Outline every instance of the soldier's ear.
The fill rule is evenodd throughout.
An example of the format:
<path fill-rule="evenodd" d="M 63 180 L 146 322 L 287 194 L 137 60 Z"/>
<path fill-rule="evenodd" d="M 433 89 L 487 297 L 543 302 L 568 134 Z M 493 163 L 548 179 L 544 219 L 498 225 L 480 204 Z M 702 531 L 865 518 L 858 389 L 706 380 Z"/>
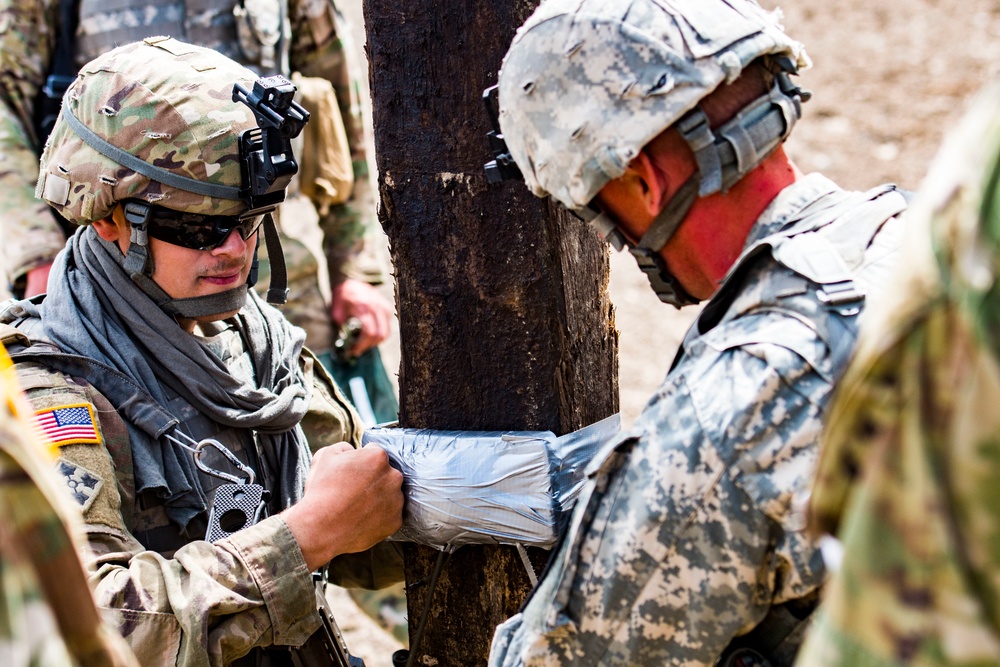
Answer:
<path fill-rule="evenodd" d="M 655 218 L 667 203 L 666 197 L 667 183 L 665 175 L 649 152 L 644 149 L 632 160 L 627 168 L 627 174 L 631 175 L 638 185 L 636 192 L 641 199 L 641 203 L 647 214 Z"/>
<path fill-rule="evenodd" d="M 95 230 L 102 239 L 111 242 L 117 242 L 121 235 L 121 231 L 113 218 L 110 216 L 107 218 L 95 221 L 92 224 Z"/>

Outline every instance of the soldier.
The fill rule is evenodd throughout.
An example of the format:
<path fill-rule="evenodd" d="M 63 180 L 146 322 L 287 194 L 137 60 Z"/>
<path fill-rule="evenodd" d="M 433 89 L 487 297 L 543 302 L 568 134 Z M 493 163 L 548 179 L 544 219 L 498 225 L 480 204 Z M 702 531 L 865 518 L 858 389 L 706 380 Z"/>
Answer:
<path fill-rule="evenodd" d="M 1000 251 L 1000 82 L 994 80 L 983 92 L 934 163 L 908 218 L 909 231 L 892 291 L 873 310 L 831 411 L 810 506 L 812 528 L 840 536 L 841 566 L 826 587 L 823 602 L 800 656 L 800 665 L 944 666 L 1000 664 L 999 598 L 995 582 L 1000 565 L 1000 547 L 996 540 L 1000 508 L 994 501 L 1000 478 L 996 461 L 1000 451 L 1000 330 L 1000 296 L 997 285 Z"/>
<path fill-rule="evenodd" d="M 31 410 L 22 396 L 12 364 L 5 350 L 0 346 L 0 472 L 0 618 L 4 619 L 0 633 L 0 663 L 8 667 L 43 665 L 50 667 L 102 667 L 139 665 L 115 631 L 102 623 L 77 554 L 82 527 L 75 509 L 67 503 L 51 469 L 52 458 L 43 447 L 31 421 Z"/>
<path fill-rule="evenodd" d="M 337 555 L 365 551 L 401 526 L 401 478 L 379 449 L 358 450 L 359 419 L 312 354 L 303 348 L 304 333 L 251 291 L 258 234 L 274 238 L 270 215 L 296 167 L 289 143 L 307 116 L 290 98 L 295 89 L 281 76 L 256 82 L 253 73 L 216 52 L 161 36 L 114 49 L 84 67 L 71 87 L 42 157 L 37 194 L 80 228 L 54 262 L 46 298 L 14 302 L 2 317 L 33 343 L 11 348 L 37 416 L 59 448 L 58 469 L 84 514 L 98 601 L 145 665 L 236 664 L 243 655 L 248 664 L 336 664 L 289 657 L 288 647 L 314 648 L 322 626 L 312 574 Z M 390 560 L 386 568 L 357 569 L 353 562 L 339 562 L 330 575 L 339 583 L 371 582 L 375 587 L 400 578 L 399 562 Z M 375 549 L 354 561 L 371 565 L 395 552 Z M 279 250 L 272 245 L 273 283 L 280 283 Z"/>
<path fill-rule="evenodd" d="M 46 114 L 46 91 L 58 94 L 60 75 L 68 84 L 77 68 L 115 46 L 156 35 L 167 35 L 217 50 L 261 75 L 298 73 L 307 79 L 299 92 L 318 91 L 304 102 L 316 114 L 304 146 L 302 191 L 318 209 L 323 251 L 303 244 L 298 235 L 282 234 L 289 255 L 290 299 L 283 309 L 292 321 L 306 330 L 308 345 L 332 366 L 332 351 L 338 328 L 354 317 L 363 325 L 352 352 L 359 355 L 379 344 L 389 334 L 391 307 L 370 283 L 382 280 L 372 263 L 359 262 L 367 220 L 374 218 L 357 94 L 349 70 L 349 31 L 332 0 L 172 0 L 167 2 L 136 0 L 109 4 L 101 0 L 0 0 L 0 48 L 6 56 L 0 78 L 0 211 L 3 226 L 8 277 L 19 297 L 43 293 L 50 265 L 72 229 L 55 221 L 44 203 L 33 199 L 38 157 L 44 137 L 36 126 Z M 315 254 L 325 252 L 326 274 Z"/>
<path fill-rule="evenodd" d="M 591 483 L 581 496 L 551 567 L 523 611 L 496 630 L 490 665 L 790 665 L 826 570 L 816 544 L 806 536 L 797 508 L 807 496 L 827 400 L 851 353 L 866 295 L 880 290 L 898 242 L 904 198 L 891 184 L 865 192 L 846 192 L 820 174 L 801 174 L 782 148 L 808 97 L 789 78 L 810 64 L 802 45 L 785 35 L 775 17 L 750 0 L 546 0 L 516 33 L 498 78 L 499 129 L 508 149 L 489 170 L 519 171 L 534 194 L 552 197 L 592 224 L 612 246 L 629 249 L 663 301 L 678 306 L 706 302 L 663 383 L 633 426 L 590 465 Z"/>

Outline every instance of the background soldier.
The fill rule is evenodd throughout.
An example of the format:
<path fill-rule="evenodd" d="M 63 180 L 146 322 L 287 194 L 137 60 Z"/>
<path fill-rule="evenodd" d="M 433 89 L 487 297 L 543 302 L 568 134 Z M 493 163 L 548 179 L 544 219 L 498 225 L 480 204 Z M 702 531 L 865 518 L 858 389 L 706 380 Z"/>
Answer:
<path fill-rule="evenodd" d="M 843 562 L 824 592 L 824 601 L 798 663 L 811 666 L 846 665 L 983 665 L 1000 663 L 1000 631 L 996 577 L 1000 564 L 996 491 L 1000 486 L 997 457 L 1000 452 L 1000 337 L 1000 294 L 997 287 L 1000 247 L 1000 82 L 994 80 L 978 99 L 934 163 L 908 219 L 909 231 L 892 289 L 873 310 L 830 415 L 810 508 L 815 529 L 839 535 Z"/>
<path fill-rule="evenodd" d="M 168 35 L 218 51 L 262 75 L 298 73 L 306 107 L 315 113 L 300 154 L 303 170 L 302 190 L 316 207 L 325 255 L 322 262 L 300 233 L 282 235 L 289 257 L 289 302 L 283 309 L 292 321 L 306 330 L 308 344 L 330 367 L 337 364 L 331 353 L 340 327 L 355 317 L 362 326 L 352 350 L 356 357 L 373 348 L 388 336 L 392 311 L 385 299 L 368 283 L 382 280 L 376 263 L 360 261 L 366 225 L 374 216 L 357 91 L 349 70 L 350 32 L 332 0 L 176 0 L 165 2 L 138 0 L 109 4 L 101 0 L 0 0 L 0 49 L 4 54 L 4 68 L 0 75 L 0 157 L 0 207 L 8 274 L 17 294 L 28 296 L 44 292 L 47 273 L 71 226 L 59 225 L 44 203 L 32 198 L 42 140 L 38 127 L 43 116 L 57 112 L 43 91 L 47 84 L 59 91 L 58 76 L 70 82 L 78 67 L 117 45 L 156 35 Z M 297 220 L 283 226 L 292 232 L 303 227 Z M 264 264 L 260 284 L 266 287 L 268 265 Z M 373 359 L 377 374 L 386 374 L 379 361 Z"/>
<path fill-rule="evenodd" d="M 819 174 L 802 175 L 781 148 L 808 97 L 788 78 L 810 63 L 801 45 L 787 37 L 771 15 L 752 2 L 736 0 L 609 1 L 549 0 L 519 29 L 499 73 L 499 125 L 510 152 L 499 156 L 497 168 L 516 166 L 535 195 L 549 195 L 586 219 L 615 247 L 628 247 L 662 300 L 677 305 L 707 301 L 664 382 L 630 431 L 593 465 L 593 485 L 581 497 L 560 550 L 525 610 L 497 630 L 490 659 L 491 665 L 761 664 L 790 665 L 824 574 L 823 562 L 794 508 L 806 498 L 826 402 L 851 353 L 866 294 L 879 292 L 898 241 L 904 198 L 891 186 L 847 193 Z"/>
<path fill-rule="evenodd" d="M 71 88 L 42 158 L 38 193 L 68 220 L 83 226 L 56 258 L 45 299 L 12 303 L 4 315 L 35 343 L 14 355 L 34 409 L 60 447 L 59 469 L 83 513 L 93 554 L 97 599 L 145 665 L 230 664 L 251 651 L 248 664 L 285 664 L 289 646 L 312 646 L 321 620 L 312 573 L 336 556 L 366 550 L 401 526 L 401 478 L 378 448 L 354 451 L 360 432 L 357 416 L 303 342 L 304 334 L 250 290 L 258 233 L 275 233 L 269 217 L 295 167 L 285 133 L 294 137 L 305 116 L 291 101 L 292 86 L 279 77 L 257 87 L 254 74 L 218 53 L 162 36 L 114 49 L 84 67 Z M 336 582 L 380 584 L 400 576 L 393 549 L 385 549 L 388 565 L 379 569 L 376 550 L 330 570 Z M 235 82 L 243 86 L 246 105 L 233 100 Z M 268 163 L 264 145 L 283 160 Z"/>

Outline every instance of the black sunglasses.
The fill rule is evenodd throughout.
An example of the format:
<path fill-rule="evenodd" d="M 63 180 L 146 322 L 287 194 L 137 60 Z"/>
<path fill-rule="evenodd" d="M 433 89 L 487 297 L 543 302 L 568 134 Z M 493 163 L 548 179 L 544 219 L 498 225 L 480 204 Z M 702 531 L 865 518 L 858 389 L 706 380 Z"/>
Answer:
<path fill-rule="evenodd" d="M 264 214 L 243 217 L 239 216 L 202 215 L 172 210 L 156 206 L 150 206 L 146 227 L 147 234 L 151 237 L 174 245 L 197 250 L 210 250 L 219 247 L 233 231 L 237 230 L 244 242 L 256 233 L 264 219 Z"/>

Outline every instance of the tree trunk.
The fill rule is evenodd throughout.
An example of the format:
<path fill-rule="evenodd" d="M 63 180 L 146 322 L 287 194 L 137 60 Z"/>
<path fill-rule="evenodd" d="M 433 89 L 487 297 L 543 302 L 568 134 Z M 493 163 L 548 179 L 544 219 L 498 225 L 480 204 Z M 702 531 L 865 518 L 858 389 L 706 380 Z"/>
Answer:
<path fill-rule="evenodd" d="M 407 427 L 471 430 L 550 430 L 562 435 L 612 414 L 618 410 L 617 339 L 607 288 L 609 267 L 606 248 L 593 231 L 549 202 L 533 197 L 522 183 L 487 184 L 482 166 L 490 157 L 486 135 L 490 128 L 480 94 L 495 81 L 501 60 L 515 32 L 537 4 L 534 0 L 455 1 L 451 2 L 364 0 L 373 105 L 373 123 L 381 202 L 380 221 L 388 237 L 395 276 L 402 356 L 400 368 L 400 424 Z M 411 645 L 416 641 L 417 625 L 427 609 L 427 622 L 412 664 L 465 667 L 485 664 L 494 628 L 517 611 L 529 590 L 528 576 L 513 547 L 463 547 L 448 558 L 431 593 L 429 583 L 438 551 L 407 545 L 406 568 Z"/>

